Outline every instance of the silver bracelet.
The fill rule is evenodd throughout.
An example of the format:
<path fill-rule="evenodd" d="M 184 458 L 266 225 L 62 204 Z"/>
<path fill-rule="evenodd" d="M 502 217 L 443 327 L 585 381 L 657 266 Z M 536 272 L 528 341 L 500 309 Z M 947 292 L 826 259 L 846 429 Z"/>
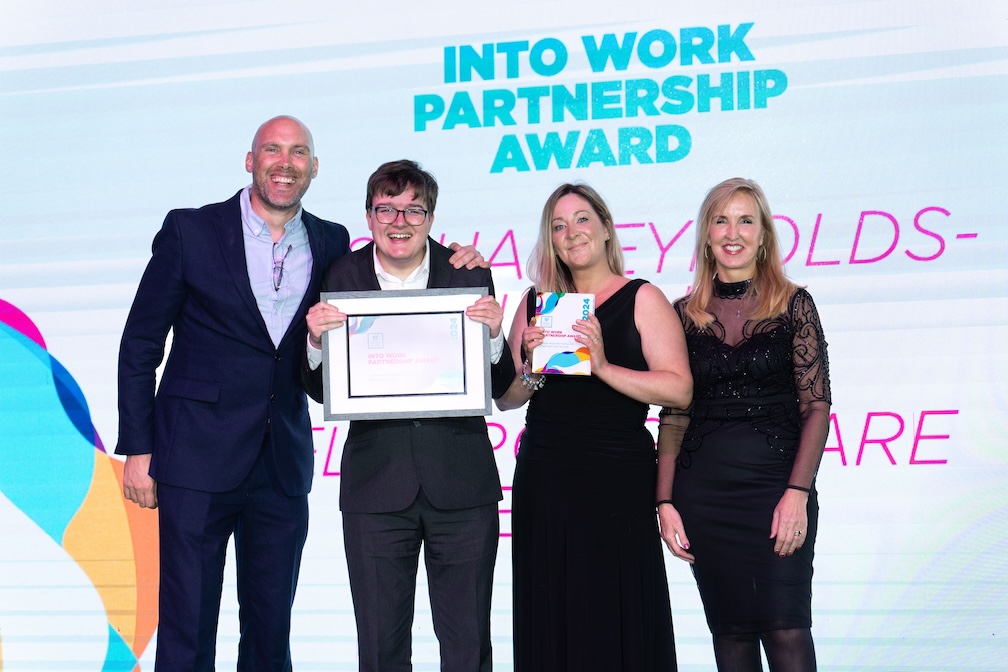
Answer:
<path fill-rule="evenodd" d="M 529 371 L 529 363 L 526 358 L 523 362 L 521 374 L 520 376 L 523 386 L 530 391 L 534 392 L 544 386 L 545 382 L 545 376 L 540 373 L 538 378 L 533 378 Z"/>

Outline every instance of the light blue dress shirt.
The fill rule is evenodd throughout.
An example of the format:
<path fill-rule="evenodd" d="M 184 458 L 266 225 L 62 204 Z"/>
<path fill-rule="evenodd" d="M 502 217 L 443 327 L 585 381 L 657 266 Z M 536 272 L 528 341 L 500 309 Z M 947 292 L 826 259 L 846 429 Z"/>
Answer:
<path fill-rule="evenodd" d="M 289 327 L 303 299 L 309 283 L 313 263 L 309 241 L 302 219 L 303 208 L 299 208 L 297 214 L 285 224 L 285 233 L 278 241 L 273 242 L 268 224 L 250 206 L 250 185 L 241 192 L 240 201 L 246 262 L 251 288 L 260 312 L 274 345 L 278 346 Z"/>

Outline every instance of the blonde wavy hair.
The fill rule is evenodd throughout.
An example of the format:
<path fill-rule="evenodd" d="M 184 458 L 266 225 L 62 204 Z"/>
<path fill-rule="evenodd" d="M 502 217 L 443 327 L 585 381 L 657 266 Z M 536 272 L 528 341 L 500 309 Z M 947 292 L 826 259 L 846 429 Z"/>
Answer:
<path fill-rule="evenodd" d="M 716 272 L 716 265 L 708 244 L 709 233 L 712 220 L 735 195 L 741 193 L 749 195 L 754 201 L 760 226 L 763 234 L 763 242 L 757 254 L 757 264 L 750 291 L 757 300 L 752 320 L 766 319 L 786 312 L 789 300 L 797 286 L 785 276 L 771 210 L 764 192 L 756 182 L 743 178 L 732 178 L 717 184 L 708 191 L 700 207 L 696 222 L 695 256 L 696 262 L 693 285 L 686 306 L 686 315 L 698 328 L 704 328 L 714 322 L 714 316 L 706 311 L 713 294 L 713 278 Z"/>

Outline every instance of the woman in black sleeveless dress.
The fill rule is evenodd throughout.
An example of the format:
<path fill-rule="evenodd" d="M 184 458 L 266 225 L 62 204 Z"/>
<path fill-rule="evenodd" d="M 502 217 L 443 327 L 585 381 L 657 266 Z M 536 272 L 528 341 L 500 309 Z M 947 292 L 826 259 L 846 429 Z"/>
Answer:
<path fill-rule="evenodd" d="M 828 433 L 831 400 L 826 345 L 813 297 L 784 277 L 769 206 L 758 184 L 738 178 L 718 184 L 707 194 L 697 219 L 696 274 L 692 292 L 674 304 L 684 327 L 695 390 L 690 416 L 665 408 L 659 432 L 658 502 L 662 536 L 674 554 L 692 563 L 713 640 L 719 672 L 761 671 L 760 643 L 774 672 L 802 672 L 816 669 L 811 629 L 811 577 L 818 511 L 815 477 Z"/>
<path fill-rule="evenodd" d="M 513 482 L 512 529 L 514 584 L 514 659 L 516 672 L 596 671 L 617 672 L 673 671 L 677 668 L 667 584 L 653 501 L 656 473 L 655 441 L 644 426 L 650 404 L 687 407 L 691 386 L 682 328 L 672 307 L 657 286 L 624 277 L 620 247 L 609 211 L 597 193 L 586 185 L 562 185 L 544 206 L 538 245 L 529 262 L 529 274 L 535 283 L 520 305 L 527 307 L 537 291 L 594 293 L 597 313 L 575 325 L 579 342 L 590 351 L 592 376 L 530 374 L 527 364 L 544 331 L 530 322 L 532 311 L 517 310 L 509 339 L 516 362 L 525 362 L 524 373 L 497 403 L 503 409 L 529 404 Z"/>

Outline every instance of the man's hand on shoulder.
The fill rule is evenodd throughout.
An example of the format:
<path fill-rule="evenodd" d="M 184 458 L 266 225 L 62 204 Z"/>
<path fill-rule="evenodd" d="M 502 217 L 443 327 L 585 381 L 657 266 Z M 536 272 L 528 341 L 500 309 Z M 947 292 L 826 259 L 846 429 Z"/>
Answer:
<path fill-rule="evenodd" d="M 490 264 L 473 245 L 461 246 L 458 242 L 453 242 L 448 247 L 456 253 L 449 258 L 449 262 L 457 269 L 464 267 L 470 270 L 478 267 L 485 268 L 490 268 Z"/>

